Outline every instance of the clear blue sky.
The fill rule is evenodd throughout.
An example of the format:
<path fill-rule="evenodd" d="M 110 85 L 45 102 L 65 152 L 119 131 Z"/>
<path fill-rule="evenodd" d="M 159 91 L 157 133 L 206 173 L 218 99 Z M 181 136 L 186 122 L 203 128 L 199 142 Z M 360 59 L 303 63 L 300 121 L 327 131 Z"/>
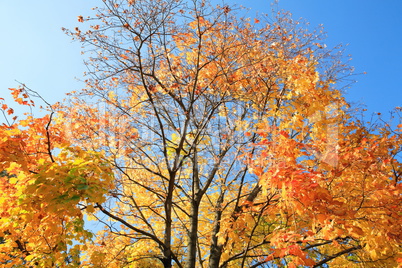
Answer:
<path fill-rule="evenodd" d="M 347 97 L 349 101 L 365 103 L 369 111 L 386 113 L 397 105 L 402 107 L 402 0 L 377 1 L 371 0 L 280 0 L 279 7 L 291 12 L 296 19 L 302 17 L 310 22 L 311 29 L 322 23 L 328 35 L 327 45 L 348 44 L 347 53 L 352 55 L 352 64 L 358 73 L 367 72 L 366 75 L 357 76 L 358 83 L 354 84 L 348 91 Z M 81 88 L 83 84 L 76 81 L 75 77 L 81 77 L 86 68 L 82 63 L 84 58 L 80 54 L 80 44 L 73 42 L 61 31 L 61 27 L 72 28 L 79 25 L 76 16 L 91 14 L 91 7 L 102 4 L 101 0 L 14 0 L 0 2 L 0 31 L 2 36 L 0 46 L 0 95 L 8 94 L 7 88 L 17 86 L 16 79 L 42 94 L 50 102 L 62 101 L 64 93 Z M 270 0 L 233 0 L 228 2 L 251 7 L 250 16 L 256 12 L 270 12 Z"/>

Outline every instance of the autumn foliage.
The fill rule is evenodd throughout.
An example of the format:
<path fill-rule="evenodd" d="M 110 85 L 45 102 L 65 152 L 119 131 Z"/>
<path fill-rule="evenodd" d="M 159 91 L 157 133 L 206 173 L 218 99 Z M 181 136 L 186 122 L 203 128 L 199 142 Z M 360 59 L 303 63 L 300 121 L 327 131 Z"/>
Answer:
<path fill-rule="evenodd" d="M 342 93 L 350 68 L 335 51 L 325 49 L 320 32 L 309 32 L 285 13 L 261 16 L 255 19 L 241 18 L 232 6 L 212 6 L 208 1 L 148 0 L 105 0 L 94 18 L 79 16 L 77 21 L 87 26 L 66 32 L 84 45 L 89 55 L 86 88 L 69 94 L 69 100 L 57 105 L 47 105 L 46 116 L 34 117 L 31 111 L 21 120 L 13 116 L 14 111 L 3 101 L 2 110 L 6 120 L 0 131 L 1 171 L 0 263 L 5 267 L 233 267 L 397 267 L 402 261 L 402 195 L 401 134 L 400 110 L 393 111 L 393 122 L 359 120 L 355 109 L 346 102 Z M 33 109 L 36 93 L 23 86 L 11 91 L 16 102 L 23 107 Z M 87 227 L 94 222 L 97 228 Z"/>
<path fill-rule="evenodd" d="M 66 259 L 73 263 L 78 263 L 79 245 L 73 245 L 73 241 L 84 243 L 91 238 L 92 234 L 84 229 L 84 221 L 82 209 L 93 210 L 93 205 L 99 202 L 104 202 L 107 185 L 112 186 L 112 171 L 102 159 L 99 153 L 89 151 L 72 145 L 65 136 L 66 131 L 59 118 L 54 117 L 55 112 L 50 109 L 48 114 L 40 118 L 34 118 L 31 114 L 27 114 L 24 119 L 1 125 L 1 186 L 2 192 L 0 202 L 1 210 L 0 231 L 3 242 L 0 246 L 0 261 L 3 267 L 25 267 L 29 263 L 34 263 L 42 267 L 50 267 L 64 265 Z M 17 103 L 31 107 L 35 105 L 28 95 L 29 91 L 23 88 L 11 89 L 14 98 Z M 10 107 L 4 111 L 10 113 Z"/>

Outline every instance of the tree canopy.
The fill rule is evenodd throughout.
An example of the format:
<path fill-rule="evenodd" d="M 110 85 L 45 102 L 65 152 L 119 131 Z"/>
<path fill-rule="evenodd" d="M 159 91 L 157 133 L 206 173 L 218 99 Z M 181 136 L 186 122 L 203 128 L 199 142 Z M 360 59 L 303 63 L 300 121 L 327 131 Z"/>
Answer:
<path fill-rule="evenodd" d="M 70 93 L 68 101 L 47 106 L 47 115 L 37 118 L 29 111 L 23 119 L 9 118 L 15 112 L 3 100 L 2 109 L 6 122 L 0 127 L 1 173 L 0 263 L 5 267 L 288 267 L 394 267 L 402 262 L 401 130 L 400 107 L 392 112 L 394 120 L 365 122 L 358 117 L 360 111 L 346 102 L 342 91 L 352 70 L 339 53 L 340 48 L 326 49 L 321 30 L 310 32 L 303 23 L 282 12 L 250 18 L 241 17 L 235 6 L 213 5 L 207 0 L 104 0 L 95 17 L 77 17 L 82 26 L 65 32 L 82 43 L 88 56 L 86 88 Z M 23 86 L 10 90 L 17 104 L 33 109 L 37 93 Z M 98 222 L 98 230 L 90 230 L 84 224 L 90 221 Z"/>

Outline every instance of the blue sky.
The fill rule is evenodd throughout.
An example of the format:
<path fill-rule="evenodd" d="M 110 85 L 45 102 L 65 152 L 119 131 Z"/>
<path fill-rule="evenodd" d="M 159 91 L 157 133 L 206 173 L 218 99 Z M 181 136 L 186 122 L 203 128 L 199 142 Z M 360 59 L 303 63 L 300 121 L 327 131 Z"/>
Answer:
<path fill-rule="evenodd" d="M 372 0 L 339 0 L 335 1 L 323 0 L 279 0 L 279 7 L 291 12 L 295 19 L 302 17 L 310 22 L 311 30 L 322 23 L 328 35 L 326 43 L 329 47 L 339 44 L 349 44 L 346 49 L 347 54 L 351 54 L 353 59 L 351 63 L 356 69 L 356 73 L 368 72 L 354 78 L 359 81 L 348 90 L 347 99 L 353 102 L 366 103 L 368 111 L 385 113 L 397 106 L 402 106 L 402 4 L 401 0 L 376 1 Z M 79 25 L 76 16 L 91 14 L 91 7 L 102 4 L 102 0 L 40 0 L 35 1 L 15 0 L 0 2 L 0 28 L 2 36 L 0 44 L 0 75 L 0 93 L 1 97 L 8 93 L 7 87 L 17 87 L 17 80 L 26 84 L 43 95 L 50 102 L 62 101 L 64 93 L 84 87 L 75 78 L 80 78 L 85 70 L 79 42 L 73 42 L 61 31 L 61 27 L 72 28 Z M 250 16 L 257 12 L 269 12 L 271 0 L 237 0 L 228 2 L 251 7 Z"/>

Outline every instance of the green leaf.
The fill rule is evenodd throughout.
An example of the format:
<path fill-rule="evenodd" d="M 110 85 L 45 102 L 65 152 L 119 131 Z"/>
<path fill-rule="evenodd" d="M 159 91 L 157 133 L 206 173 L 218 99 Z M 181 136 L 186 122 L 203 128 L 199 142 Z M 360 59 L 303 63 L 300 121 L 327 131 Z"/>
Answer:
<path fill-rule="evenodd" d="M 66 184 L 67 183 L 71 182 L 74 178 L 73 176 L 68 176 L 65 180 Z"/>
<path fill-rule="evenodd" d="M 86 184 L 78 184 L 77 187 L 78 190 L 86 190 L 90 187 Z"/>
<path fill-rule="evenodd" d="M 80 196 L 79 195 L 76 195 L 72 196 L 70 199 L 69 197 L 69 201 L 76 201 L 80 199 Z"/>

